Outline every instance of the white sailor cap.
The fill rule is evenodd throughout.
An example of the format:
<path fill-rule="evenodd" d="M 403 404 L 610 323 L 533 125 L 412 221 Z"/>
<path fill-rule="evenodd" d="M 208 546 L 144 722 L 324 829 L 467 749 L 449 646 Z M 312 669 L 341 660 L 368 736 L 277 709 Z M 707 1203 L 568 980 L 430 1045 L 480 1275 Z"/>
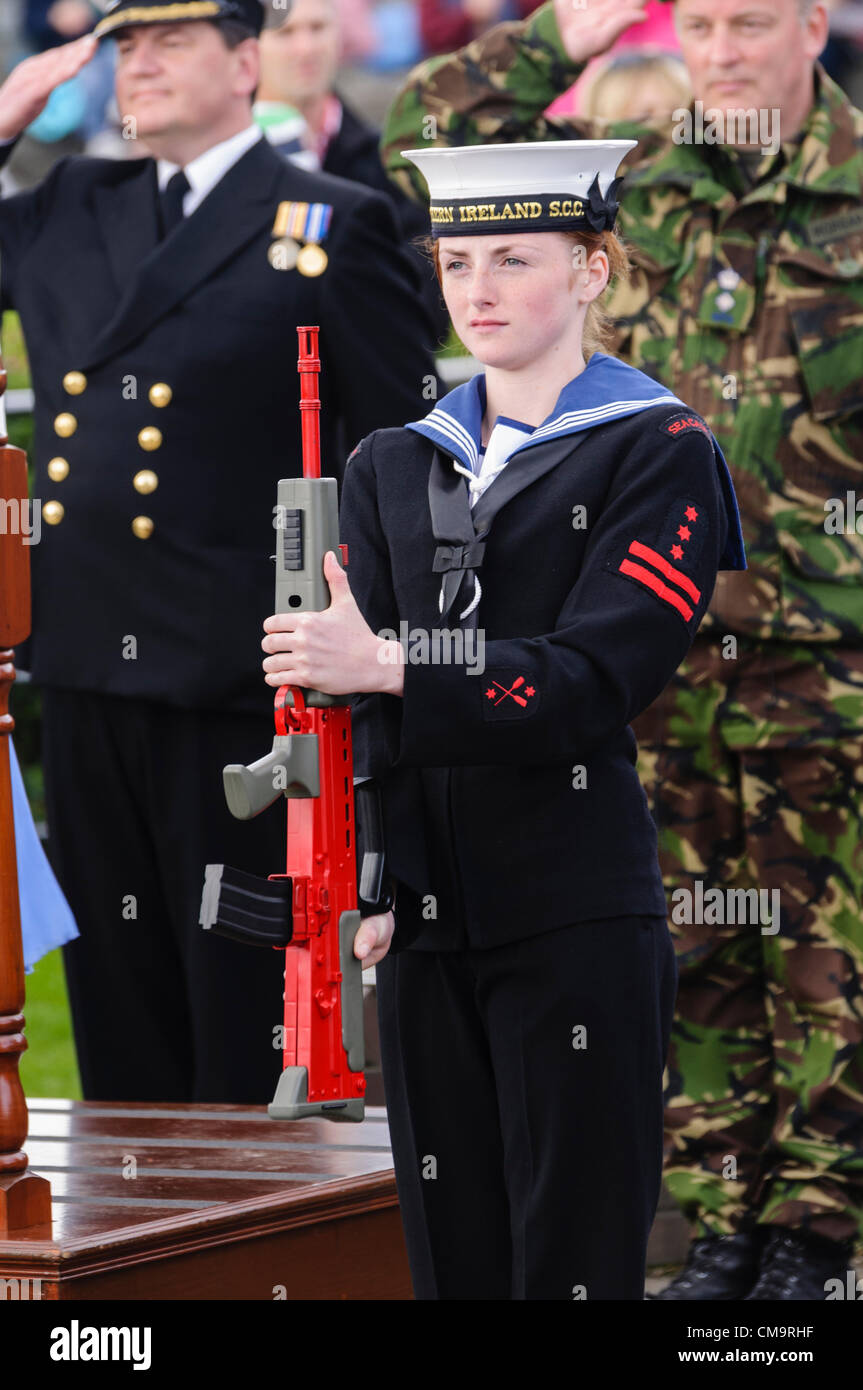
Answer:
<path fill-rule="evenodd" d="M 472 234 L 487 234 L 516 229 L 532 231 L 583 230 L 590 233 L 613 229 L 619 205 L 615 196 L 622 180 L 615 177 L 619 164 L 638 142 L 629 140 L 567 140 L 405 150 L 400 153 L 416 165 L 429 185 L 432 237 Z"/>

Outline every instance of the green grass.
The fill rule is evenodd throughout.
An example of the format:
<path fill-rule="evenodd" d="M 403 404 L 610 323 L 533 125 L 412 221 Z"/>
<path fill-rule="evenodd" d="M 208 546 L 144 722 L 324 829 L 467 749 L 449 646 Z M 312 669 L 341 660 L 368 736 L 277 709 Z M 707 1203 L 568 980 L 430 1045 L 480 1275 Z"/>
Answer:
<path fill-rule="evenodd" d="M 454 329 L 450 323 L 446 342 L 436 355 L 442 358 L 447 358 L 465 356 L 469 355 L 463 344 L 456 334 Z"/>
<path fill-rule="evenodd" d="M 20 389 L 30 386 L 30 375 L 25 344 L 19 318 L 14 312 L 8 311 L 2 317 L 2 336 L 0 340 L 3 360 L 8 376 L 8 389 Z"/>
<path fill-rule="evenodd" d="M 67 998 L 61 951 L 57 948 L 38 962 L 33 973 L 25 978 L 25 1033 L 29 1046 L 20 1059 L 20 1074 L 26 1097 L 52 1097 L 81 1099 L 81 1090 L 74 1048 L 71 1020 Z"/>

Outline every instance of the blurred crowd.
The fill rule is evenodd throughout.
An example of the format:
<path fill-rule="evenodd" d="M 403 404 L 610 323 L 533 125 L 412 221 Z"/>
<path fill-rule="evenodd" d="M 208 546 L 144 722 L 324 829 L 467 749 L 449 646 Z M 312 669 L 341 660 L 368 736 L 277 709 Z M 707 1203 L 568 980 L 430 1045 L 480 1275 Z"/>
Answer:
<path fill-rule="evenodd" d="M 405 70 L 426 55 L 451 52 L 502 20 L 522 18 L 536 8 L 536 0 L 294 0 L 289 12 L 275 11 L 262 39 L 263 76 L 255 115 L 272 142 L 307 168 L 319 168 L 377 186 L 387 186 L 376 154 L 376 126 Z M 639 119 L 659 117 L 689 101 L 688 76 L 679 58 L 671 6 L 652 0 L 647 21 L 624 34 L 608 57 L 592 62 L 578 83 L 550 107 L 553 114 Z M 78 77 L 57 89 L 45 110 L 29 129 L 11 171 L 22 186 L 37 181 L 60 154 L 74 152 L 121 157 L 141 153 L 140 146 L 122 138 L 113 93 L 113 45 L 105 45 Z M 90 0 L 4 0 L 0 31 L 0 62 L 5 73 L 24 56 L 63 43 L 90 30 L 101 8 Z M 821 61 L 857 105 L 863 105 L 863 0 L 831 0 L 831 37 Z"/>

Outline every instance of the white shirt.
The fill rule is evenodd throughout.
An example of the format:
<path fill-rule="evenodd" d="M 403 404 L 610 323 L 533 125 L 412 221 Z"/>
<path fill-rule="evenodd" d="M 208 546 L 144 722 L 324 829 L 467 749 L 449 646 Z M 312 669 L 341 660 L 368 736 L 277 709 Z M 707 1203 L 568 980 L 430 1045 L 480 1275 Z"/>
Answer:
<path fill-rule="evenodd" d="M 485 450 L 481 450 L 478 459 L 479 467 L 476 476 L 469 476 L 468 481 L 471 509 L 490 484 L 506 466 L 512 453 L 533 433 L 534 427 L 517 421 L 499 419 L 495 424 Z M 458 471 L 468 472 L 460 468 Z"/>
<path fill-rule="evenodd" d="M 183 168 L 191 188 L 184 196 L 183 205 L 184 216 L 189 216 L 235 163 L 255 144 L 263 137 L 258 125 L 253 124 L 242 131 L 211 147 Z M 164 191 L 170 179 L 182 166 L 160 159 L 156 162 L 159 191 Z"/>

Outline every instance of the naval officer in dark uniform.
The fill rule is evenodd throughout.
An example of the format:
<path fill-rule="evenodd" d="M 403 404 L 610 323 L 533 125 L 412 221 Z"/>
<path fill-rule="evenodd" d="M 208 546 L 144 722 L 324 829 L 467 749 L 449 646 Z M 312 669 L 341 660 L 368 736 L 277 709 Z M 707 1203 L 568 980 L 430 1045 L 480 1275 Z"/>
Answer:
<path fill-rule="evenodd" d="M 487 369 L 404 429 L 380 429 L 360 444 L 347 465 L 341 516 L 350 569 L 325 558 L 334 603 L 325 613 L 270 617 L 264 642 L 266 681 L 353 693 L 355 771 L 381 781 L 395 913 L 382 898 L 358 931 L 354 952 L 376 967 L 383 1070 L 401 1210 L 416 1297 L 424 1299 L 643 1299 L 646 1246 L 661 1184 L 662 1075 L 673 1012 L 675 969 L 653 824 L 635 768 L 636 745 L 629 723 L 666 685 L 689 649 L 721 568 L 746 568 L 736 503 L 725 461 L 706 424 L 663 386 L 602 352 L 596 300 L 626 259 L 615 237 L 615 171 L 630 141 L 549 143 L 408 152 L 429 182 L 438 271 L 454 327 Z"/>
<path fill-rule="evenodd" d="M 148 0 L 114 0 L 92 36 L 19 64 L 0 91 L 0 136 L 8 149 L 58 84 L 87 62 L 99 42 L 117 42 L 117 100 L 124 127 L 153 158 L 62 160 L 36 189 L 0 202 L 3 305 L 21 314 L 36 397 L 35 482 L 42 536 L 33 549 L 34 621 L 32 672 L 43 693 L 46 792 L 53 858 L 82 935 L 64 953 L 85 1098 L 169 1101 L 266 1102 L 280 1073 L 280 1051 L 270 1043 L 282 1018 L 281 977 L 274 957 L 203 936 L 197 924 L 204 864 L 224 857 L 262 874 L 284 866 L 284 833 L 275 825 L 242 826 L 228 815 L 221 787 L 221 766 L 251 756 L 273 714 L 257 668 L 260 623 L 273 604 L 268 537 L 278 478 L 301 473 L 296 325 L 321 324 L 324 469 L 339 475 L 341 435 L 349 447 L 383 421 L 398 425 L 425 409 L 434 392 L 433 363 L 419 344 L 432 340 L 386 199 L 345 181 L 300 170 L 274 152 L 251 121 L 262 11 L 256 0 L 195 0 L 166 7 Z"/>

